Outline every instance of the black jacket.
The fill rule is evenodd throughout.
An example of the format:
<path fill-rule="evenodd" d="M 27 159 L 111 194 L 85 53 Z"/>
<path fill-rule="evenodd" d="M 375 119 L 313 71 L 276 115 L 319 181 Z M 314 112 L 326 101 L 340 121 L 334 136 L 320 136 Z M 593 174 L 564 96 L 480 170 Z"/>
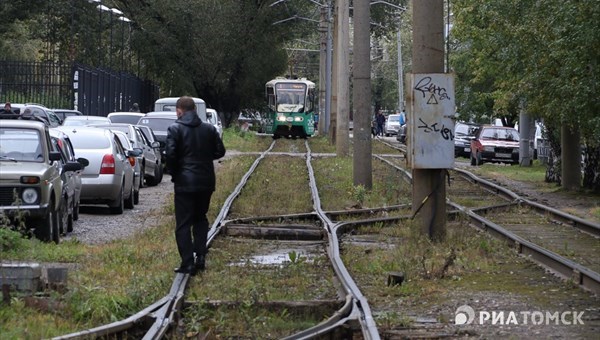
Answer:
<path fill-rule="evenodd" d="M 214 126 L 201 121 L 195 112 L 189 110 L 168 127 L 166 145 L 166 160 L 174 185 L 175 192 L 192 192 L 215 190 L 215 177 L 213 160 L 221 158 L 225 155 L 225 147 Z"/>

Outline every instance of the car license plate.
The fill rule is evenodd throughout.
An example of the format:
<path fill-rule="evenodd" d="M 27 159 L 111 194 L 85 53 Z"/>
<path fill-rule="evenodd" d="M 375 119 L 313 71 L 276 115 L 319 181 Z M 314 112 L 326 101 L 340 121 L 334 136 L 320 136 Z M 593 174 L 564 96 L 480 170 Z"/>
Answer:
<path fill-rule="evenodd" d="M 470 152 L 470 148 L 464 148 L 464 152 Z"/>
<path fill-rule="evenodd" d="M 511 154 L 507 153 L 496 153 L 495 156 L 499 158 L 511 158 Z"/>

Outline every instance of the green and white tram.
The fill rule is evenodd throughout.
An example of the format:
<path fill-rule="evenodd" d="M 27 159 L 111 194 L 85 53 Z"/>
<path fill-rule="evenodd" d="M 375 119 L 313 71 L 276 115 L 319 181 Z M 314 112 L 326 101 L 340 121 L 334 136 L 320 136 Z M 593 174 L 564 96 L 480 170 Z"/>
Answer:
<path fill-rule="evenodd" d="M 268 106 L 268 112 L 265 121 L 266 133 L 273 134 L 273 138 L 285 137 L 288 138 L 305 138 L 314 134 L 314 120 L 316 97 L 315 83 L 305 79 L 296 79 L 276 78 L 266 83 L 266 94 Z"/>

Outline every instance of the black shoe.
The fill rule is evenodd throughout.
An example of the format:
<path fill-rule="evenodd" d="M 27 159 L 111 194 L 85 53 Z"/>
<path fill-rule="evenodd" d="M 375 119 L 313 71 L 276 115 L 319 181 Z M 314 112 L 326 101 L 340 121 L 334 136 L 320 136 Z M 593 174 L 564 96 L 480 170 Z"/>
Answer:
<path fill-rule="evenodd" d="M 196 266 L 194 265 L 190 265 L 188 266 L 181 266 L 175 269 L 174 271 L 177 273 L 188 274 L 192 276 L 193 276 L 197 273 Z"/>
<path fill-rule="evenodd" d="M 196 258 L 196 259 L 194 267 L 196 271 L 203 272 L 205 269 L 205 256 L 203 255 L 201 255 Z"/>

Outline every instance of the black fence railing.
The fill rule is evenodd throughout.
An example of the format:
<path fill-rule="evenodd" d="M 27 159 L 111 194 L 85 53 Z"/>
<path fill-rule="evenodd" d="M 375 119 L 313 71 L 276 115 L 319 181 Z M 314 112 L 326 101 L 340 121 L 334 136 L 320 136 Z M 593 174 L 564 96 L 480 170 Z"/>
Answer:
<path fill-rule="evenodd" d="M 76 109 L 87 115 L 106 116 L 109 112 L 128 111 L 137 102 L 142 112 L 152 111 L 154 100 L 159 99 L 159 87 L 151 81 L 143 80 L 132 74 L 105 69 L 95 68 L 80 64 L 51 63 L 47 62 L 28 62 L 0 61 L 0 102 L 27 103 L 37 103 L 52 108 Z"/>

